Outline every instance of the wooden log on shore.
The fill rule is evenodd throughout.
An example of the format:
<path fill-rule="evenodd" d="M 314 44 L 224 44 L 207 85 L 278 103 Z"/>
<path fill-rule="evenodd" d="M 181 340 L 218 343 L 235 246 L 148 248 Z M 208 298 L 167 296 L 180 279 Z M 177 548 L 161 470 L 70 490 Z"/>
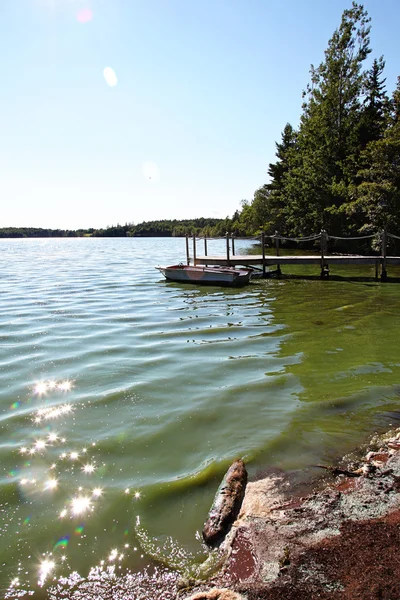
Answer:
<path fill-rule="evenodd" d="M 243 461 L 239 458 L 231 465 L 223 479 L 218 489 L 207 520 L 202 533 L 204 541 L 208 546 L 213 547 L 218 545 L 222 542 L 239 513 L 244 496 L 247 483 L 247 472 Z"/>

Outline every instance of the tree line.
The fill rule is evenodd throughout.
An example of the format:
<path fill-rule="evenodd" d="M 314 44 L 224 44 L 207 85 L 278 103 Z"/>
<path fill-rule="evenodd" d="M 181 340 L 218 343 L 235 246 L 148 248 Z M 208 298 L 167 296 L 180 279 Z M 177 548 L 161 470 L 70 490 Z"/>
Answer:
<path fill-rule="evenodd" d="M 182 220 L 159 220 L 143 222 L 136 225 L 131 223 L 112 225 L 105 228 L 95 229 L 95 228 L 72 230 L 38 228 L 26 227 L 14 227 L 0 228 L 0 238 L 22 238 L 73 237 L 177 237 L 196 234 L 197 235 L 205 235 L 211 237 L 217 237 L 225 235 L 226 231 L 231 230 L 234 219 L 225 218 L 227 219 L 207 218 L 202 218 Z M 238 218 L 239 213 L 237 212 L 236 219 Z"/>
<path fill-rule="evenodd" d="M 298 129 L 288 123 L 284 128 L 281 139 L 276 145 L 276 162 L 270 164 L 268 170 L 269 182 L 256 191 L 252 201 L 243 201 L 239 221 L 242 233 L 252 233 L 262 228 L 269 234 L 278 233 L 290 237 L 306 236 L 324 229 L 333 236 L 366 235 L 385 227 L 399 232 L 400 218 L 400 76 L 391 98 L 387 94 L 384 74 L 385 62 L 382 56 L 371 59 L 369 68 L 363 67 L 370 54 L 370 20 L 363 6 L 353 2 L 352 7 L 344 11 L 340 24 L 329 41 L 324 59 L 319 66 L 310 68 L 311 79 L 303 94 L 302 112 Z"/>

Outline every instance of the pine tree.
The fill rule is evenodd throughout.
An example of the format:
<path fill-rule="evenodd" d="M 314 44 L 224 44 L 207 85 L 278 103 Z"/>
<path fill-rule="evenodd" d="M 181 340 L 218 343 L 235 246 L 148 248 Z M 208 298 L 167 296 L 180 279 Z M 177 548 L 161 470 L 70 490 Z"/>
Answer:
<path fill-rule="evenodd" d="M 391 109 L 391 121 L 395 124 L 400 121 L 400 75 L 397 79 L 397 85 L 395 90 L 393 93 L 390 105 Z"/>
<path fill-rule="evenodd" d="M 268 218 L 265 224 L 267 230 L 272 233 L 276 230 L 285 234 L 285 223 L 287 218 L 286 211 L 286 180 L 288 175 L 295 164 L 297 148 L 297 133 L 289 123 L 287 123 L 282 133 L 282 139 L 281 143 L 276 143 L 276 156 L 278 160 L 274 163 L 269 163 L 268 173 L 270 177 L 270 182 L 266 187 L 268 191 Z"/>
<path fill-rule="evenodd" d="M 393 231 L 400 229 L 400 121 L 398 121 L 387 130 L 385 135 L 382 139 L 370 142 L 362 154 L 362 168 L 359 173 L 361 181 L 357 189 L 357 197 L 351 206 L 353 213 L 358 210 L 364 224 L 362 231 L 375 231 L 380 228 L 388 227 Z"/>
<path fill-rule="evenodd" d="M 360 139 L 361 147 L 364 148 L 371 141 L 382 139 L 387 126 L 390 103 L 385 90 L 385 81 L 382 77 L 385 65 L 385 61 L 381 57 L 374 60 L 371 69 L 367 72 L 365 80 L 364 89 L 365 97 L 360 122 Z"/>
<path fill-rule="evenodd" d="M 325 52 L 325 59 L 317 68 L 311 67 L 311 85 L 307 90 L 308 99 L 304 106 L 299 135 L 300 150 L 303 156 L 303 166 L 299 174 L 303 173 L 308 185 L 307 193 L 314 208 L 313 213 L 315 218 L 314 229 L 322 227 L 332 232 L 343 232 L 345 225 L 339 208 L 348 200 L 348 189 L 356 174 L 360 149 L 359 140 L 360 99 L 363 83 L 362 65 L 370 52 L 369 43 L 369 19 L 363 7 L 353 2 L 352 8 L 344 11 L 340 27 L 334 33 Z"/>

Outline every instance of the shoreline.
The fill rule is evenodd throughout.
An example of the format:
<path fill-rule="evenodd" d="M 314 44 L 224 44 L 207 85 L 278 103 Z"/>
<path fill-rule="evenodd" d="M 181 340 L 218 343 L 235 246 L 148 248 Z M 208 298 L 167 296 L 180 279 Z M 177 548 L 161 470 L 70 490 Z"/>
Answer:
<path fill-rule="evenodd" d="M 107 600 L 214 600 L 398 600 L 400 596 L 400 428 L 372 438 L 359 452 L 344 457 L 337 466 L 329 468 L 311 482 L 306 494 L 303 487 L 292 483 L 289 475 L 276 470 L 261 479 L 247 483 L 240 512 L 224 540 L 195 571 L 197 575 L 183 575 L 167 566 L 155 565 L 140 572 L 119 573 L 116 566 L 95 567 L 86 578 L 74 573 L 33 597 L 49 600 L 84 600 L 95 597 Z M 32 594 L 11 585 L 4 597 L 13 600 Z M 337 475 L 338 469 L 348 473 Z"/>
<path fill-rule="evenodd" d="M 314 482 L 313 490 L 306 496 L 299 497 L 294 494 L 285 475 L 276 474 L 248 484 L 239 515 L 218 551 L 221 569 L 205 583 L 189 586 L 195 582 L 181 581 L 176 598 L 188 600 L 237 600 L 241 599 L 252 600 L 315 600 L 393 600 L 400 597 L 400 559 L 397 555 L 400 544 L 400 428 L 372 438 L 362 458 L 352 460 L 344 458 L 340 466 L 349 473 L 335 475 L 335 469 L 327 470 L 324 476 Z"/>

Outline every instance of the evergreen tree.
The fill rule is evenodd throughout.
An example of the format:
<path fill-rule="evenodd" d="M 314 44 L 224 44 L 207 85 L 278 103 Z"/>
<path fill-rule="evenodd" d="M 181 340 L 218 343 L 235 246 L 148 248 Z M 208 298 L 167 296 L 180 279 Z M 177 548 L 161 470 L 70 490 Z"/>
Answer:
<path fill-rule="evenodd" d="M 268 189 L 268 212 L 266 226 L 267 230 L 272 233 L 276 230 L 283 232 L 287 218 L 286 209 L 287 204 L 286 195 L 286 182 L 287 176 L 295 164 L 297 145 L 297 133 L 289 123 L 287 123 L 282 133 L 282 139 L 281 143 L 276 143 L 276 152 L 277 162 L 269 164 L 268 173 L 270 177 L 270 182 L 267 187 Z"/>
<path fill-rule="evenodd" d="M 377 140 L 383 137 L 387 124 L 390 103 L 385 90 L 385 81 L 382 77 L 385 65 L 385 61 L 381 57 L 374 60 L 371 68 L 366 75 L 364 87 L 365 96 L 360 123 L 360 139 L 361 147 L 364 148 L 371 141 Z"/>
<path fill-rule="evenodd" d="M 363 83 L 362 64 L 370 52 L 369 43 L 369 20 L 364 7 L 353 2 L 352 8 L 344 11 L 340 26 L 334 33 L 325 52 L 325 59 L 317 68 L 311 67 L 311 77 L 312 85 L 307 88 L 308 99 L 304 106 L 299 135 L 300 150 L 303 156 L 303 163 L 297 178 L 303 176 L 307 185 L 305 191 L 311 203 L 314 220 L 314 231 L 322 227 L 333 233 L 343 233 L 345 224 L 340 214 L 340 207 L 347 201 L 348 186 L 353 181 L 357 171 L 360 148 L 359 141 L 360 99 Z M 302 206 L 308 199 L 302 198 Z"/>
<path fill-rule="evenodd" d="M 362 231 L 375 231 L 386 226 L 395 231 L 400 228 L 400 120 L 394 126 L 388 129 L 383 139 L 370 142 L 362 154 L 362 168 L 359 174 L 362 181 L 357 188 L 357 198 L 348 208 L 353 212 L 358 211 L 364 224 Z"/>
<path fill-rule="evenodd" d="M 396 124 L 396 123 L 400 121 L 400 75 L 397 79 L 397 85 L 395 90 L 393 93 L 391 103 L 391 111 L 392 123 Z"/>

